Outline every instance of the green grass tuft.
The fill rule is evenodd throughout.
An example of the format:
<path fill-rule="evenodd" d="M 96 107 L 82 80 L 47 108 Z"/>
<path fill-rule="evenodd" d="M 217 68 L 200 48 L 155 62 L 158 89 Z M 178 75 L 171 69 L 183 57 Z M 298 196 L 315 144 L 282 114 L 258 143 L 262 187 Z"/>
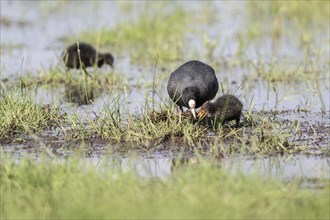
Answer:
<path fill-rule="evenodd" d="M 5 89 L 0 91 L 0 139 L 10 136 L 17 133 L 22 133 L 37 132 L 46 128 L 54 125 L 58 125 L 63 119 L 58 108 L 45 105 L 38 103 L 35 99 L 33 95 L 23 90 L 22 91 L 5 88 Z"/>

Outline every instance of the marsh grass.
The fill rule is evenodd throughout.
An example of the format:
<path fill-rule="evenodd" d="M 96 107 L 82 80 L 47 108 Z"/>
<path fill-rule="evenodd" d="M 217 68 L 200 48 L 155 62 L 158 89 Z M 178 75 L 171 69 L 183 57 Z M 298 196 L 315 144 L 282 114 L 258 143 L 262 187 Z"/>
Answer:
<path fill-rule="evenodd" d="M 4 89 L 0 91 L 0 138 L 2 139 L 17 133 L 22 133 L 37 132 L 50 127 L 60 124 L 64 116 L 60 112 L 58 108 L 47 105 L 40 104 L 34 97 L 30 92 L 23 90 L 17 90 L 4 87 Z"/>
<path fill-rule="evenodd" d="M 237 129 L 235 124 L 230 122 L 223 125 L 219 123 L 210 125 L 206 123 L 201 119 L 194 121 L 189 111 L 180 115 L 174 104 L 168 105 L 165 100 L 157 101 L 151 97 L 147 98 L 141 114 L 133 114 L 127 110 L 127 105 L 125 98 L 117 97 L 112 100 L 100 113 L 96 118 L 83 120 L 78 114 L 70 118 L 70 123 L 71 127 L 70 131 L 66 133 L 67 139 L 80 139 L 99 138 L 111 141 L 124 147 L 136 149 L 152 150 L 162 146 L 167 149 L 179 146 L 189 149 L 200 149 L 204 151 L 215 152 L 221 154 L 229 154 L 233 152 L 239 153 L 252 154 L 258 153 L 262 154 L 295 153 L 303 149 L 293 147 L 291 136 L 293 131 L 298 129 L 294 126 L 289 126 L 271 114 L 264 113 L 260 114 L 250 111 L 244 113 L 239 127 Z"/>
<path fill-rule="evenodd" d="M 251 22 L 251 28 L 247 32 L 250 40 L 259 39 L 263 36 L 271 36 L 273 40 L 278 41 L 282 38 L 295 39 L 295 41 L 299 40 L 302 45 L 315 41 L 313 37 L 316 30 L 318 31 L 323 28 L 328 28 L 328 18 L 330 14 L 329 6 L 329 2 L 325 1 L 314 1 L 310 2 L 292 1 L 287 2 L 285 1 L 276 1 L 259 3 L 258 1 L 249 1 L 247 4 L 247 11 L 250 18 L 249 22 Z M 271 25 L 266 26 L 266 23 Z"/>
<path fill-rule="evenodd" d="M 180 118 L 178 111 L 173 104 L 169 105 L 164 102 L 156 102 L 156 104 L 150 101 L 152 99 L 148 97 L 141 115 L 137 115 L 127 111 L 127 104 L 125 100 L 119 96 L 110 101 L 109 104 L 101 112 L 96 119 L 89 119 L 83 120 L 78 116 L 71 117 L 72 132 L 75 132 L 72 137 L 84 139 L 85 138 L 96 137 L 103 138 L 114 141 L 122 145 L 135 146 L 138 148 L 149 149 L 154 147 L 161 143 L 167 142 L 173 137 L 177 137 L 183 142 L 191 145 L 205 134 L 206 130 L 205 127 L 194 124 L 189 113 L 184 115 Z"/>
<path fill-rule="evenodd" d="M 326 78 L 328 78 L 327 72 L 329 67 L 327 65 L 321 66 L 319 62 L 320 59 L 316 59 L 317 61 L 307 58 L 306 60 L 298 62 L 293 60 L 289 60 L 281 59 L 282 60 L 274 59 L 268 61 L 261 59 L 256 63 L 251 61 L 247 61 L 248 68 L 252 71 L 250 78 L 256 78 L 271 82 L 292 83 L 298 83 L 319 80 Z M 307 57 L 311 57 L 308 54 Z"/>
<path fill-rule="evenodd" d="M 120 96 L 116 96 L 108 101 L 102 111 L 93 118 L 82 118 L 79 114 L 75 114 L 68 116 L 68 123 L 70 127 L 65 133 L 66 138 L 71 139 L 89 139 L 95 137 L 99 137 L 105 139 L 114 141 L 120 144 L 123 140 L 123 136 L 125 127 L 124 120 L 125 122 L 125 112 L 124 103 L 125 99 Z"/>
<path fill-rule="evenodd" d="M 300 128 L 298 123 L 288 124 L 270 112 L 257 112 L 250 110 L 243 112 L 240 125 L 236 128 L 234 124 L 230 122 L 223 125 L 219 123 L 210 124 L 206 123 L 201 119 L 194 121 L 189 111 L 180 115 L 174 103 L 170 104 L 163 98 L 156 93 L 155 85 L 153 85 L 154 92 L 150 95 L 146 93 L 146 100 L 139 113 L 133 113 L 129 108 L 127 97 L 122 95 L 120 91 L 110 94 L 109 100 L 105 101 L 105 106 L 96 113 L 92 110 L 84 116 L 79 113 L 61 114 L 59 108 L 38 104 L 32 92 L 24 88 L 13 90 L 6 89 L 2 91 L 1 103 L 0 108 L 4 113 L 1 117 L 1 138 L 18 133 L 35 133 L 49 127 L 57 127 L 61 135 L 68 141 L 98 138 L 126 149 L 143 149 L 147 151 L 156 149 L 160 147 L 167 149 L 174 148 L 196 149 L 221 154 L 229 154 L 233 152 L 249 154 L 264 154 L 293 153 L 302 151 L 306 148 L 295 146 L 295 137 Z M 81 96 L 79 102 L 86 101 L 88 105 L 97 94 L 95 93 L 90 94 L 86 87 L 80 85 L 78 92 Z M 72 93 L 72 85 L 69 89 Z"/>
<path fill-rule="evenodd" d="M 148 103 L 145 105 L 147 108 L 144 114 L 140 117 L 131 117 L 128 123 L 130 129 L 127 133 L 127 138 L 133 141 L 137 141 L 143 144 L 146 148 L 150 148 L 149 144 L 150 146 L 156 146 L 161 143 L 167 142 L 174 138 L 180 139 L 185 143 L 192 146 L 201 138 L 206 135 L 206 130 L 203 126 L 199 126 L 193 122 L 192 117 L 190 113 L 185 113 L 180 116 L 178 111 L 173 104 L 169 105 L 163 102 L 158 102 L 154 105 L 154 109 L 150 107 L 153 106 Z M 144 136 L 139 135 L 142 133 Z"/>
<path fill-rule="evenodd" d="M 83 161 L 80 157 L 61 161 L 41 160 L 37 162 L 33 160 L 25 159 L 17 163 L 8 158 L 3 157 L 0 164 L 1 208 L 1 218 L 29 219 L 50 218 L 54 219 L 81 218 L 140 218 L 144 219 L 155 218 L 173 218 L 178 219 L 189 218 L 240 218 L 256 218 L 260 219 L 271 218 L 281 219 L 286 218 L 313 219 L 329 219 L 329 181 L 325 179 L 320 180 L 322 187 L 316 190 L 312 190 L 300 187 L 300 180 L 285 182 L 271 178 L 264 178 L 254 175 L 244 175 L 239 172 L 232 173 L 223 171 L 220 167 L 213 166 L 210 162 L 200 160 L 198 164 L 191 166 L 177 167 L 170 178 L 152 178 L 140 177 L 137 171 L 133 168 L 125 172 L 119 164 L 117 166 L 111 165 L 105 160 L 95 165 Z"/>
<path fill-rule="evenodd" d="M 187 30 L 186 25 L 188 21 L 189 13 L 177 6 L 172 12 L 162 11 L 160 10 L 154 13 L 147 13 L 143 14 L 135 20 L 130 22 L 124 22 L 111 29 L 103 28 L 97 31 L 92 32 L 90 31 L 83 32 L 78 36 L 78 40 L 95 43 L 100 47 L 106 46 L 118 54 L 128 53 L 132 59 L 133 62 L 138 62 L 141 64 L 150 64 L 150 61 L 154 61 L 158 57 L 162 61 L 169 62 L 182 59 L 185 34 Z M 77 41 L 76 37 L 67 37 L 67 42 Z"/>
<path fill-rule="evenodd" d="M 128 76 L 124 74 L 115 72 L 114 71 L 110 72 L 94 69 L 94 71 L 89 70 L 90 74 L 88 75 L 78 70 L 63 71 L 58 65 L 47 70 L 41 69 L 38 74 L 30 73 L 25 74 L 20 77 L 13 80 L 7 80 L 6 85 L 17 89 L 32 90 L 37 90 L 38 88 L 49 89 L 57 88 L 65 90 L 63 95 L 64 101 L 81 105 L 91 104 L 96 99 L 105 93 L 112 93 L 115 91 L 119 91 L 124 92 L 125 89 L 128 90 L 132 87 L 138 86 L 139 85 L 129 83 Z"/>
<path fill-rule="evenodd" d="M 248 4 L 248 9 L 251 10 L 251 15 L 257 16 L 258 15 L 264 16 L 269 19 L 280 18 L 284 20 L 290 20 L 294 24 L 300 27 L 305 28 L 312 28 L 316 26 L 314 25 L 328 26 L 326 17 L 330 15 L 329 2 L 323 1 L 313 1 L 309 3 L 297 1 L 293 1 L 287 2 L 285 1 L 267 2 L 260 4 L 256 1 L 250 1 Z M 314 13 L 317 11 L 319 13 Z"/>
<path fill-rule="evenodd" d="M 237 32 L 236 39 L 238 44 L 235 57 L 238 63 L 244 63 L 246 58 L 248 61 L 254 53 L 257 54 L 258 64 L 252 62 L 252 72 L 257 73 L 252 76 L 267 80 L 286 83 L 297 82 L 305 82 L 313 79 L 314 75 L 317 75 L 319 79 L 327 75 L 329 67 L 328 62 L 329 57 L 328 53 L 329 49 L 329 23 L 328 19 L 330 15 L 329 2 L 325 1 L 314 1 L 310 2 L 296 1 L 270 1 L 261 3 L 257 1 L 250 1 L 246 3 L 245 28 Z"/>
<path fill-rule="evenodd" d="M 311 82 L 313 86 L 321 81 L 329 79 L 329 64 L 324 63 L 322 64 L 322 59 L 319 55 L 305 54 L 306 58 L 302 60 L 290 58 L 279 58 L 275 56 L 273 58 L 261 57 L 256 60 L 254 59 L 250 59 L 246 56 L 230 57 L 225 57 L 216 60 L 212 60 L 211 65 L 219 72 L 225 72 L 236 73 L 235 79 L 241 80 L 242 77 L 246 81 L 253 83 L 253 81 L 258 81 L 276 83 L 281 86 L 284 86 L 292 84 L 298 85 L 307 82 Z M 312 53 L 317 53 L 317 50 Z"/>
<path fill-rule="evenodd" d="M 235 138 L 230 150 L 242 153 L 253 154 L 268 154 L 268 155 L 280 153 L 288 153 L 292 149 L 291 145 L 288 140 L 291 130 L 283 125 L 281 122 L 272 120 L 268 117 L 263 116 L 258 125 L 252 126 L 252 128 L 247 131 L 243 131 L 244 128 L 236 133 Z"/>
<path fill-rule="evenodd" d="M 64 85 L 68 86 L 73 85 L 79 85 L 77 84 L 85 85 L 91 88 L 96 89 L 109 90 L 114 88 L 118 88 L 122 86 L 128 86 L 128 80 L 124 73 L 120 73 L 113 71 L 106 71 L 100 70 L 92 68 L 88 69 L 90 76 L 84 75 L 84 73 L 78 70 L 71 70 L 67 71 L 63 70 L 60 66 L 54 66 L 46 70 L 44 69 L 40 69 L 39 75 L 35 76 L 29 76 L 22 79 L 26 84 L 34 84 L 36 81 L 38 85 L 48 85 L 53 86 Z"/>
<path fill-rule="evenodd" d="M 329 16 L 328 3 L 316 1 L 310 4 L 303 2 L 281 2 L 283 1 L 260 3 L 249 1 L 246 5 L 246 27 L 235 35 L 238 43 L 237 53 L 232 63 L 249 67 L 246 71 L 253 73 L 248 77 L 274 82 L 281 82 L 286 83 L 307 81 L 313 79 L 314 75 L 324 75 L 328 72 L 317 62 L 313 63 L 309 59 L 317 55 L 316 60 L 320 60 L 329 51 L 322 49 L 329 39 L 317 43 L 315 39 L 305 40 L 313 37 L 315 31 L 326 37 L 327 20 Z M 199 14 L 215 15 L 212 11 L 212 5 L 205 4 L 202 9 L 203 13 L 184 10 L 179 4 L 174 6 L 171 10 L 165 10 L 166 3 L 159 4 L 147 4 L 150 8 L 144 13 L 133 21 L 128 19 L 111 28 L 102 27 L 98 30 L 92 30 L 84 31 L 76 36 L 64 36 L 65 41 L 69 43 L 80 41 L 85 41 L 93 44 L 99 49 L 112 51 L 119 56 L 128 55 L 133 63 L 146 67 L 151 66 L 154 61 L 158 59 L 160 68 L 169 68 L 158 78 L 165 80 L 171 70 L 178 66 L 178 61 L 191 57 L 203 59 L 207 58 L 210 63 L 217 62 L 220 57 L 212 56 L 214 50 L 219 47 L 220 41 L 206 34 L 203 35 L 203 48 L 208 52 L 200 57 L 203 51 L 196 51 L 196 55 L 187 54 L 187 48 L 195 48 L 194 42 L 187 39 L 187 35 L 198 33 L 199 27 L 195 27 L 192 23 L 207 23 Z M 297 57 L 287 60 L 274 60 L 270 58 L 263 60 L 263 55 L 258 55 L 259 63 L 252 63 L 250 49 L 258 54 L 269 46 L 268 41 L 274 44 L 267 57 L 274 57 L 283 58 L 282 55 L 277 56 L 276 44 L 280 44 L 290 52 L 294 50 L 303 55 L 299 63 L 295 63 Z M 46 77 L 40 81 L 44 82 L 50 82 L 58 76 L 51 78 Z M 143 79 L 136 86 L 146 86 L 143 82 L 144 74 L 142 74 Z M 285 40 L 290 36 L 294 44 Z M 112 81 L 122 81 L 115 76 Z M 302 42 L 296 43 L 297 39 L 301 39 Z M 122 13 L 130 13 L 131 9 Z M 137 74 L 133 78 L 137 78 L 141 75 Z M 127 80 L 124 80 L 123 84 L 127 84 Z M 259 19 L 261 15 L 265 19 Z M 206 20 L 214 20 L 214 17 Z M 121 74 L 117 73 L 119 78 Z"/>

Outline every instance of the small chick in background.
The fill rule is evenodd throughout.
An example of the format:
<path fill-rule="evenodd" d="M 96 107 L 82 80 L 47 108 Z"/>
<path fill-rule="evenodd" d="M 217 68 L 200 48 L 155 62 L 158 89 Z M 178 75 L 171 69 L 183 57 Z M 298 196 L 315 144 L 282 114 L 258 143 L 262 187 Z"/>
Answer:
<path fill-rule="evenodd" d="M 114 58 L 113 58 L 112 54 L 108 53 L 101 53 L 97 52 L 95 48 L 91 45 L 87 43 L 79 42 L 73 44 L 66 48 L 66 49 L 62 54 L 62 59 L 68 69 L 74 68 L 79 69 L 81 66 L 86 73 L 87 73 L 86 68 L 89 67 L 95 66 L 100 67 L 104 64 L 107 64 L 113 67 Z"/>

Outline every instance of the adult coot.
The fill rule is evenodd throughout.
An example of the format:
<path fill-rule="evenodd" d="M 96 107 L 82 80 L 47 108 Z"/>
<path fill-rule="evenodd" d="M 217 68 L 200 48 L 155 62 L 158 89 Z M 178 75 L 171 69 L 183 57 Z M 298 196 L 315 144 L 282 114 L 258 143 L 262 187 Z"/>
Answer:
<path fill-rule="evenodd" d="M 200 107 L 204 103 L 209 100 L 213 99 L 216 95 L 219 87 L 217 79 L 213 68 L 205 63 L 195 60 L 187 62 L 171 73 L 168 83 L 167 87 L 168 93 L 170 97 L 179 107 L 182 112 L 183 110 L 183 106 L 190 109 L 195 119 L 196 117 L 196 113 L 195 109 Z"/>
<path fill-rule="evenodd" d="M 90 67 L 95 65 L 99 67 L 100 67 L 104 64 L 109 64 L 112 68 L 114 60 L 113 56 L 109 53 L 98 53 L 95 48 L 91 45 L 87 43 L 79 42 L 78 42 L 71 45 L 63 52 L 62 57 L 63 60 L 66 66 L 70 69 L 70 68 L 74 68 L 79 69 L 81 66 L 80 64 L 82 63 L 82 67 L 85 71 L 85 68 Z M 80 55 L 80 60 L 79 58 Z"/>
<path fill-rule="evenodd" d="M 203 105 L 201 110 L 198 114 L 198 118 L 202 118 L 206 115 L 210 117 L 216 118 L 220 118 L 220 122 L 223 124 L 228 121 L 235 120 L 236 122 L 237 127 L 239 124 L 241 113 L 243 106 L 239 99 L 234 96 L 234 95 L 227 94 L 220 97 L 214 102 L 211 101 L 204 104 Z"/>

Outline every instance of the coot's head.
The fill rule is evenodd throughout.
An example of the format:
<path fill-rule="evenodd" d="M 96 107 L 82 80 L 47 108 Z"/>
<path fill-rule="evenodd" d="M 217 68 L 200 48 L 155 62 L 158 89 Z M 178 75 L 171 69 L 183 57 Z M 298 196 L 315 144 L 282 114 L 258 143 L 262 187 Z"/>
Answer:
<path fill-rule="evenodd" d="M 188 87 L 184 89 L 182 93 L 182 100 L 185 106 L 186 107 L 190 109 L 191 113 L 192 113 L 194 118 L 196 119 L 196 111 L 195 109 L 199 107 L 197 102 L 198 102 L 199 97 L 199 93 L 197 89 L 193 87 Z"/>
<path fill-rule="evenodd" d="M 103 54 L 103 58 L 105 63 L 111 65 L 109 66 L 113 67 L 114 60 L 114 56 L 113 58 L 112 54 L 108 53 L 104 53 L 106 54 Z"/>

